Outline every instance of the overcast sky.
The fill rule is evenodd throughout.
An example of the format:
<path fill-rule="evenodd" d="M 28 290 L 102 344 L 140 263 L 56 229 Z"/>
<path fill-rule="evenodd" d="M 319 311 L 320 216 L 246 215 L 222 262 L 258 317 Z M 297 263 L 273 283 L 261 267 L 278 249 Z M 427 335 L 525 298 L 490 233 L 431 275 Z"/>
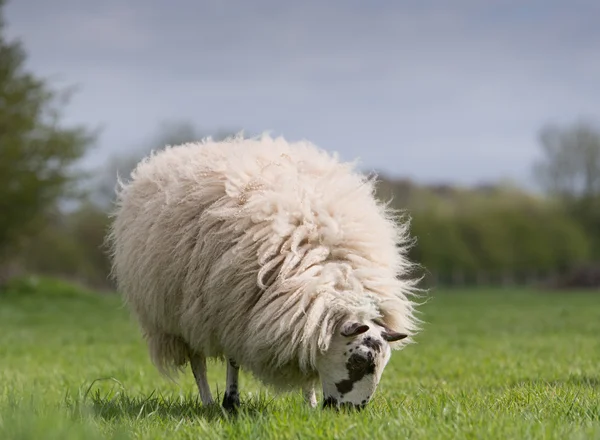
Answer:
<path fill-rule="evenodd" d="M 4 12 L 10 36 L 21 38 L 28 52 L 28 67 L 38 74 L 53 78 L 57 86 L 76 84 L 81 87 L 67 109 L 68 120 L 103 127 L 98 147 L 87 163 L 100 165 L 116 149 L 135 147 L 149 137 L 163 120 L 188 120 L 207 132 L 224 127 L 244 128 L 252 133 L 268 130 L 291 139 L 306 138 L 331 151 L 338 151 L 343 159 L 361 158 L 362 167 L 427 182 L 451 181 L 463 185 L 509 177 L 527 184 L 532 160 L 538 153 L 537 132 L 545 122 L 571 123 L 581 116 L 600 121 L 600 3 L 596 0 L 455 0 L 451 1 L 411 0 L 230 0 L 128 0 L 9 0 Z"/>

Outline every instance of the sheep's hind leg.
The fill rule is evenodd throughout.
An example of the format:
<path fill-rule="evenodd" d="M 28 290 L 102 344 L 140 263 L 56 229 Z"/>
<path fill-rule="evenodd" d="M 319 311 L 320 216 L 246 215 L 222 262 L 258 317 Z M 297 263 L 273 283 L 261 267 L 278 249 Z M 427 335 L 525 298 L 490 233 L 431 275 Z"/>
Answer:
<path fill-rule="evenodd" d="M 317 401 L 316 396 L 315 389 L 313 384 L 302 387 L 304 388 L 303 389 L 303 396 L 305 401 L 311 408 L 315 408 L 317 405 Z"/>
<path fill-rule="evenodd" d="M 226 389 L 223 400 L 222 404 L 225 409 L 229 411 L 234 411 L 240 404 L 238 386 L 239 368 L 233 359 L 229 359 L 227 366 L 227 372 Z"/>
<path fill-rule="evenodd" d="M 192 371 L 195 378 L 203 405 L 210 405 L 214 403 L 209 384 L 208 385 L 207 374 L 206 358 L 202 355 L 196 354 L 192 354 L 190 357 L 190 362 Z"/>

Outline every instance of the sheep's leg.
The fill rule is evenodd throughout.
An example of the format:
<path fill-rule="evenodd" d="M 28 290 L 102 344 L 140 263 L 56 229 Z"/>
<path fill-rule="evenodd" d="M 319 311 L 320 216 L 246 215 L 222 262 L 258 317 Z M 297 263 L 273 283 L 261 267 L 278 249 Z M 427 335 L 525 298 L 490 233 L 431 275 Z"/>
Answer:
<path fill-rule="evenodd" d="M 214 403 L 209 384 L 208 385 L 207 374 L 206 358 L 202 355 L 196 354 L 190 355 L 190 360 L 191 368 L 197 384 L 203 405 L 210 405 Z"/>
<path fill-rule="evenodd" d="M 311 408 L 315 408 L 317 406 L 317 402 L 315 390 L 313 384 L 311 384 L 303 387 L 303 396 L 305 401 Z"/>
<path fill-rule="evenodd" d="M 225 409 L 229 411 L 235 410 L 240 404 L 238 386 L 239 368 L 233 359 L 229 359 L 227 366 L 227 370 L 226 389 L 223 400 L 222 404 Z"/>

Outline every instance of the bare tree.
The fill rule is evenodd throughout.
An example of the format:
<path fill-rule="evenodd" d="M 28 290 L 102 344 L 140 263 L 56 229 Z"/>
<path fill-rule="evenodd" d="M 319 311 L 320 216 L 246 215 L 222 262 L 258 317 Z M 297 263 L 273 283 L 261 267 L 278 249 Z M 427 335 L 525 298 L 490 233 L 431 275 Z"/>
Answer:
<path fill-rule="evenodd" d="M 563 127 L 555 125 L 548 125 L 542 128 L 539 136 L 543 157 L 534 164 L 534 175 L 543 188 L 549 193 L 570 201 L 585 198 L 596 197 L 600 192 L 600 128 L 588 122 L 581 121 L 569 127 Z"/>
<path fill-rule="evenodd" d="M 534 166 L 535 177 L 545 190 L 551 195 L 559 198 L 572 216 L 586 230 L 595 258 L 600 258 L 600 128 L 590 122 L 580 121 L 570 126 L 564 127 L 549 125 L 541 129 L 540 138 L 543 156 Z"/>

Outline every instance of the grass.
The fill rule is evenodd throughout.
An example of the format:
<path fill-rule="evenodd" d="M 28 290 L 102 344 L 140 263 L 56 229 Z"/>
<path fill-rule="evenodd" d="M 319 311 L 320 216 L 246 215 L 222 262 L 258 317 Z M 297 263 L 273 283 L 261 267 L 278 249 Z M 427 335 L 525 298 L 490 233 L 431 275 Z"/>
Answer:
<path fill-rule="evenodd" d="M 371 406 L 360 414 L 307 409 L 299 393 L 277 396 L 245 374 L 241 374 L 242 410 L 236 418 L 229 417 L 217 407 L 204 408 L 199 402 L 190 370 L 175 383 L 162 378 L 151 364 L 137 328 L 116 296 L 93 294 L 49 279 L 36 284 L 21 283 L 0 296 L 0 439 L 97 439 L 120 438 L 168 439 L 257 438 L 263 439 L 314 438 L 343 438 L 504 439 L 508 438 L 579 439 L 600 438 L 600 293 L 544 294 L 532 291 L 434 291 L 428 303 L 421 308 L 426 325 L 417 343 L 393 355 Z M 224 368 L 217 364 L 209 364 L 209 379 L 214 393 L 225 384 Z"/>

